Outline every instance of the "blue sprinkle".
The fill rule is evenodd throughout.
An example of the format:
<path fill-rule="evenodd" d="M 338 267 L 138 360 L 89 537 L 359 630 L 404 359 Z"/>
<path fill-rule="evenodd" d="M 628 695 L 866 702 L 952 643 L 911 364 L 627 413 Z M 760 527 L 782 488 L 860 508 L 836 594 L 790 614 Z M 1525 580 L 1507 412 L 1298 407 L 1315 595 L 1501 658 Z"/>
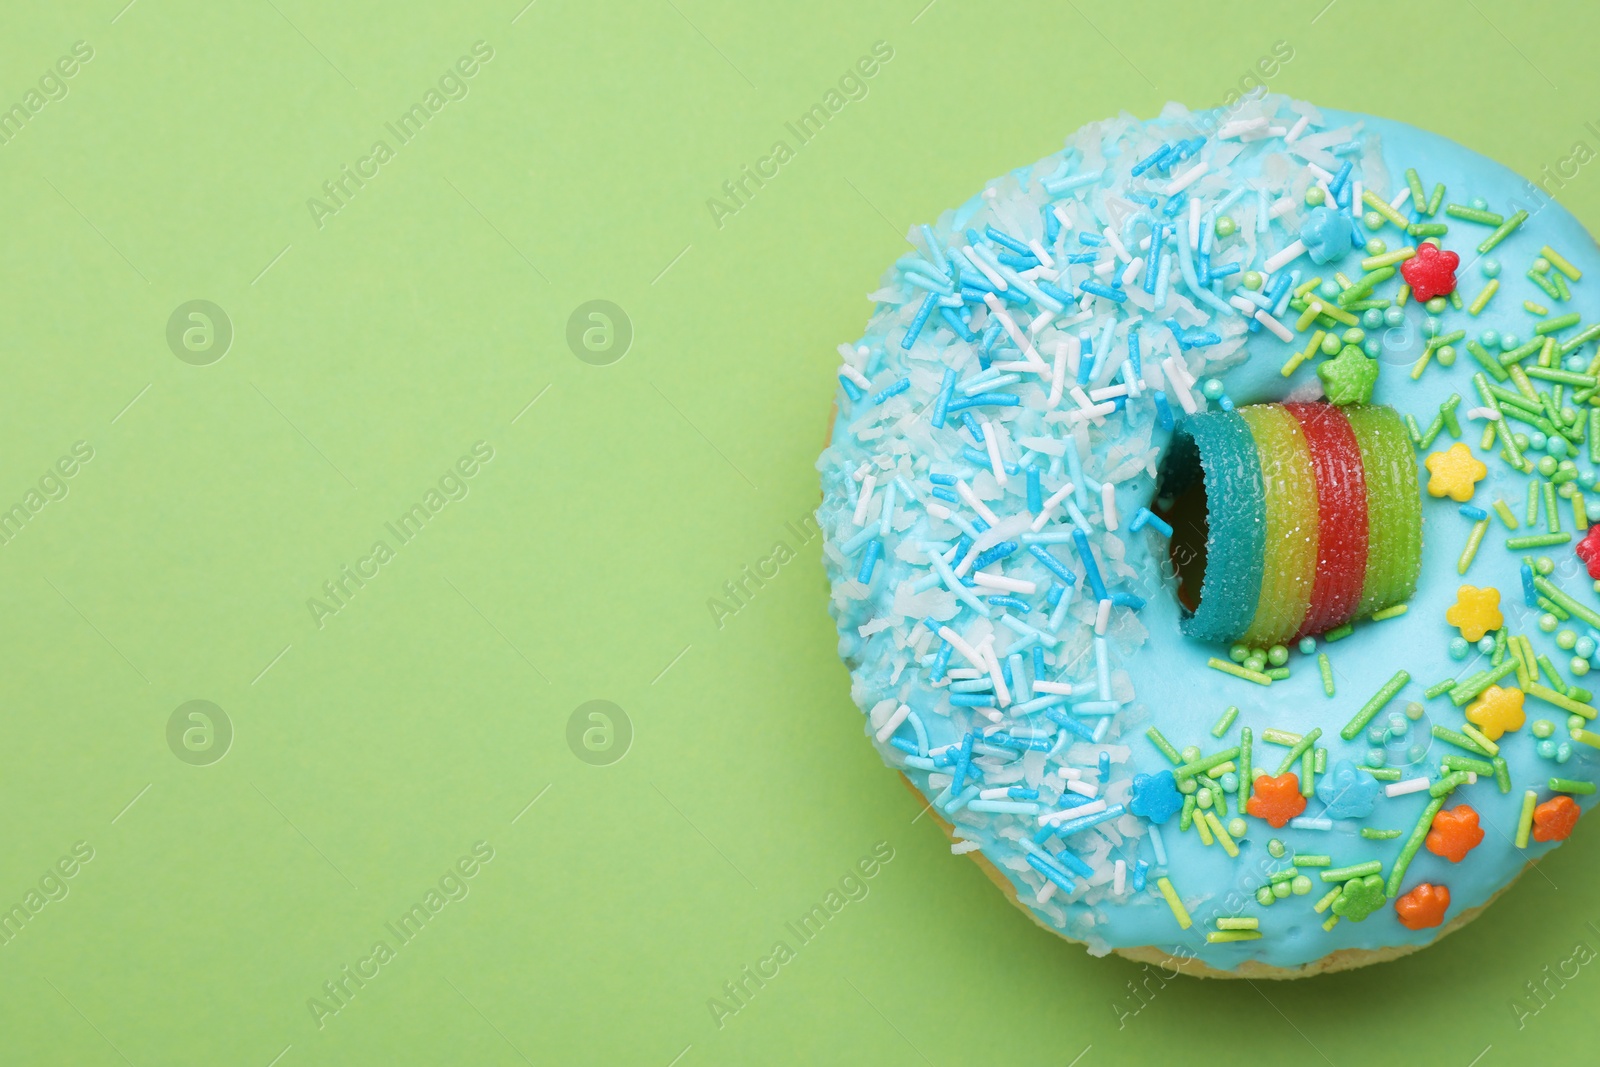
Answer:
<path fill-rule="evenodd" d="M 1162 209 L 1162 214 L 1169 218 L 1173 218 L 1185 207 L 1188 197 L 1186 192 L 1180 191 L 1176 196 L 1170 197 Z"/>
<path fill-rule="evenodd" d="M 950 503 L 959 503 L 959 497 L 954 491 L 941 487 L 937 487 L 930 490 L 931 495 L 943 501 Z"/>
<path fill-rule="evenodd" d="M 1032 251 L 1023 243 L 990 225 L 986 227 L 985 234 L 993 241 L 1004 246 L 1021 255 L 1032 256 Z M 973 232 L 968 230 L 970 236 Z"/>
<path fill-rule="evenodd" d="M 1023 787 L 1010 787 L 1007 792 L 1008 796 L 1013 799 L 1022 800 L 1037 800 L 1039 796 L 1038 790 L 1033 788 Z"/>
<path fill-rule="evenodd" d="M 926 224 L 922 224 L 920 228 L 928 253 L 932 256 L 936 264 L 943 272 L 948 273 L 949 265 L 930 227 Z"/>
<path fill-rule="evenodd" d="M 972 707 L 993 707 L 996 699 L 992 693 L 962 693 L 956 692 L 949 694 L 949 701 L 953 706 Z"/>
<path fill-rule="evenodd" d="M 950 787 L 953 792 L 958 792 L 964 787 L 967 774 L 970 764 L 972 749 L 975 739 L 975 734 L 969 731 L 964 736 L 960 746 Z"/>
<path fill-rule="evenodd" d="M 1153 397 L 1158 413 L 1160 423 L 1165 430 L 1171 431 L 1176 426 L 1173 414 L 1163 391 L 1158 391 L 1153 392 Z"/>
<path fill-rule="evenodd" d="M 1080 231 L 1077 235 L 1077 239 L 1079 243 L 1086 246 L 1099 247 L 1105 246 L 1106 242 L 1104 238 L 1101 234 L 1087 231 Z"/>
<path fill-rule="evenodd" d="M 1046 667 L 1043 649 L 1036 643 L 1032 650 L 1032 668 L 1035 679 L 1043 676 L 1046 672 Z"/>
<path fill-rule="evenodd" d="M 1093 869 L 1084 861 L 1070 851 L 1065 850 L 1051 857 L 1059 864 L 1071 871 L 1087 878 L 1093 876 Z"/>
<path fill-rule="evenodd" d="M 1054 608 L 1058 603 L 1070 585 L 1057 582 L 1052 582 L 1051 586 L 1046 595 L 1046 602 L 1049 607 Z"/>
<path fill-rule="evenodd" d="M 1075 734 L 1085 741 L 1092 741 L 1092 731 L 1080 721 L 1065 713 L 1049 708 L 1045 713 L 1048 718 L 1062 728 Z M 1063 803 L 1067 802 L 1064 795 Z"/>
<path fill-rule="evenodd" d="M 956 476 L 952 474 L 938 473 L 929 473 L 928 478 L 929 482 L 936 485 L 947 486 L 954 486 L 958 480 Z"/>
<path fill-rule="evenodd" d="M 982 393 L 951 402 L 947 407 L 947 411 L 954 412 L 977 406 L 992 406 L 1007 407 L 1020 405 L 1022 399 L 1015 394 L 995 393 Z"/>
<path fill-rule="evenodd" d="M 1034 283 L 1041 291 L 1065 305 L 1075 304 L 1076 300 L 1072 295 L 1046 280 L 1039 280 Z"/>
<path fill-rule="evenodd" d="M 971 344 L 979 338 L 967 326 L 955 308 L 941 306 L 939 310 L 941 317 L 951 329 L 955 333 L 965 342 Z"/>
<path fill-rule="evenodd" d="M 1066 263 L 1080 265 L 1093 263 L 1099 258 L 1099 254 L 1095 252 L 1069 254 L 1065 258 Z"/>
<path fill-rule="evenodd" d="M 1032 853 L 1025 856 L 1027 862 L 1063 892 L 1069 894 L 1075 891 L 1075 883 L 1061 871 Z"/>
<path fill-rule="evenodd" d="M 1026 493 L 1028 509 L 1036 515 L 1043 510 L 1043 499 L 1040 473 L 1037 467 L 1031 465 L 1026 469 L 1027 487 Z"/>
<path fill-rule="evenodd" d="M 976 444 L 981 445 L 985 444 L 985 437 L 981 426 L 969 412 L 961 411 L 960 417 L 963 424 L 971 435 Z M 983 465 L 988 465 L 986 456 Z"/>
<path fill-rule="evenodd" d="M 1081 561 L 1084 565 L 1086 577 L 1090 587 L 1094 591 L 1097 600 L 1108 599 L 1107 591 L 1093 556 L 1086 533 L 1080 528 L 1073 531 L 1074 544 Z M 1041 546 L 1031 546 L 1031 548 L 1044 552 Z"/>
<path fill-rule="evenodd" d="M 929 669 L 931 678 L 936 681 L 944 676 L 954 648 L 947 642 L 943 642 Z"/>
<path fill-rule="evenodd" d="M 918 755 L 917 747 L 913 742 L 897 737 L 891 737 L 888 743 L 892 746 L 910 755 Z"/>
<path fill-rule="evenodd" d="M 1458 510 L 1461 515 L 1473 521 L 1480 521 L 1488 517 L 1488 512 L 1481 508 L 1471 504 L 1462 504 Z"/>
<path fill-rule="evenodd" d="M 971 570 L 978 570 L 1004 559 L 1019 549 L 1020 545 L 1016 542 L 1007 541 L 997 544 L 981 554 L 974 560 Z"/>
<path fill-rule="evenodd" d="M 1035 544 L 1029 546 L 1028 552 L 1065 583 L 1070 586 L 1077 581 L 1076 577 L 1068 568 L 1052 555 L 1048 551 L 1043 545 Z M 1090 572 L 1093 576 L 1092 586 L 1098 579 L 1098 574 L 1090 564 Z M 1080 548 L 1080 554 L 1087 545 L 1086 536 Z M 1082 531 L 1075 531 L 1076 535 L 1082 536 Z"/>
<path fill-rule="evenodd" d="M 909 377 L 903 377 L 885 388 L 873 398 L 874 405 L 880 405 L 890 398 L 908 390 L 911 385 Z"/>
<path fill-rule="evenodd" d="M 843 375 L 839 375 L 839 380 L 842 387 L 852 402 L 859 401 L 864 394 L 860 387 L 853 381 Z"/>
<path fill-rule="evenodd" d="M 1163 159 L 1173 150 L 1169 144 L 1163 144 L 1152 153 L 1135 163 L 1129 174 L 1133 177 L 1137 177 L 1153 167 L 1158 167 Z"/>
<path fill-rule="evenodd" d="M 1163 240 L 1166 228 L 1162 226 L 1156 226 L 1152 234 L 1151 245 L 1148 257 L 1143 286 L 1144 290 L 1147 294 L 1154 294 L 1159 262 L 1161 256 Z"/>
<path fill-rule="evenodd" d="M 875 539 L 869 543 L 860 569 L 856 579 L 863 585 L 870 583 L 877 562 L 882 552 L 882 541 Z"/>
<path fill-rule="evenodd" d="M 902 349 L 907 350 L 911 348 L 937 303 L 938 298 L 936 294 L 930 292 L 923 301 L 900 343 Z"/>
<path fill-rule="evenodd" d="M 1003 253 L 996 257 L 997 261 L 1003 265 L 1019 271 L 1032 269 L 1041 265 L 1039 260 L 1031 252 L 1026 255 L 1018 255 Z"/>
<path fill-rule="evenodd" d="M 1526 606 L 1530 608 L 1538 608 L 1538 594 L 1533 582 L 1533 569 L 1525 563 L 1520 566 L 1520 576 Z"/>
<path fill-rule="evenodd" d="M 1116 605 L 1127 607 L 1136 612 L 1141 610 L 1145 605 L 1146 601 L 1134 594 L 1122 591 L 1111 594 L 1109 599 Z"/>
<path fill-rule="evenodd" d="M 1032 611 L 1031 605 L 1017 597 L 1009 595 L 994 595 L 986 598 L 990 605 L 1018 611 L 1026 614 Z"/>
<path fill-rule="evenodd" d="M 1114 300 L 1119 303 L 1126 301 L 1128 295 L 1124 291 L 1111 287 L 1092 279 L 1088 279 L 1081 283 L 1079 288 L 1082 292 Z M 937 299 L 930 294 L 929 301 Z"/>
<path fill-rule="evenodd" d="M 953 393 L 956 381 L 956 375 L 954 369 L 946 367 L 943 380 L 931 420 L 932 426 L 937 429 L 944 426 L 949 404 Z"/>
<path fill-rule="evenodd" d="M 1170 538 L 1172 534 L 1172 527 L 1153 513 L 1147 508 L 1141 508 L 1134 520 L 1131 529 L 1138 530 L 1147 524 L 1160 532 L 1162 536 Z"/>
<path fill-rule="evenodd" d="M 1100 752 L 1098 759 L 1098 776 L 1103 783 L 1109 776 L 1110 772 L 1110 759 L 1109 754 L 1105 752 Z"/>
<path fill-rule="evenodd" d="M 1240 271 L 1240 264 L 1236 263 L 1230 263 L 1220 267 L 1211 267 L 1208 272 L 1210 279 L 1217 279 L 1229 276 Z"/>
<path fill-rule="evenodd" d="M 1343 189 L 1351 174 L 1353 167 L 1353 161 L 1345 160 L 1329 185 L 1329 190 L 1337 195 Z"/>
<path fill-rule="evenodd" d="M 1049 246 L 1054 244 L 1061 230 L 1061 222 L 1055 212 L 1046 207 L 1041 209 L 1045 236 L 1045 245 Z"/>

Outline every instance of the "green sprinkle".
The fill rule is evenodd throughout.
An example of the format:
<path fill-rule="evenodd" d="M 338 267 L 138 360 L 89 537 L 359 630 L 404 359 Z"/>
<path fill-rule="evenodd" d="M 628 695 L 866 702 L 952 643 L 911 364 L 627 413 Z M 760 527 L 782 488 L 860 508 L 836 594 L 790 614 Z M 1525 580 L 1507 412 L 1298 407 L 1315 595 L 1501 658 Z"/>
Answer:
<path fill-rule="evenodd" d="M 1302 754 L 1299 778 L 1301 796 L 1309 798 L 1315 795 L 1314 782 L 1315 773 L 1314 764 L 1314 756 L 1312 750 L 1308 750 Z"/>
<path fill-rule="evenodd" d="M 1269 879 L 1269 884 L 1275 884 L 1290 881 L 1300 873 L 1295 865 L 1288 868 L 1270 873 L 1268 877 Z"/>
<path fill-rule="evenodd" d="M 1446 427 L 1451 435 L 1458 439 L 1462 436 L 1461 428 L 1455 412 L 1462 399 L 1458 393 L 1452 393 L 1450 397 L 1441 403 L 1439 410 L 1445 421 Z"/>
<path fill-rule="evenodd" d="M 1439 724 L 1434 724 L 1430 731 L 1433 737 L 1461 748 L 1476 755 L 1485 756 L 1490 755 L 1470 738 L 1463 734 Z"/>
<path fill-rule="evenodd" d="M 1408 434 L 1414 445 L 1420 448 L 1427 447 L 1422 444 L 1423 434 L 1413 414 L 1407 413 L 1404 417 L 1404 421 Z M 1420 370 L 1425 368 L 1426 361 L 1431 357 L 1431 353 L 1426 353 L 1414 369 L 1413 380 L 1420 376 Z"/>
<path fill-rule="evenodd" d="M 1188 929 L 1192 924 L 1191 918 L 1168 877 L 1160 877 L 1157 881 L 1158 888 L 1178 922 L 1180 929 Z"/>
<path fill-rule="evenodd" d="M 1426 430 L 1422 432 L 1416 442 L 1422 450 L 1429 448 L 1444 428 L 1444 419 L 1442 413 L 1436 414 Z M 1414 425 L 1413 416 L 1407 414 L 1406 419 L 1409 426 Z"/>
<path fill-rule="evenodd" d="M 1503 758 L 1497 756 L 1493 761 L 1495 781 L 1503 794 L 1510 794 L 1512 787 L 1507 761 Z"/>
<path fill-rule="evenodd" d="M 1519 528 L 1519 524 L 1516 518 L 1502 499 L 1496 499 L 1492 507 L 1509 530 L 1515 530 Z M 1592 414 L 1600 415 L 1600 408 L 1592 409 Z"/>
<path fill-rule="evenodd" d="M 1448 233 L 1448 225 L 1443 223 L 1416 223 L 1408 225 L 1406 233 L 1415 237 L 1441 236 Z"/>
<path fill-rule="evenodd" d="M 1574 312 L 1541 322 L 1535 326 L 1535 333 L 1541 336 L 1563 330 L 1578 324 L 1581 320 L 1580 314 Z"/>
<path fill-rule="evenodd" d="M 1402 849 L 1388 880 L 1386 889 L 1388 897 L 1393 898 L 1398 895 L 1405 873 L 1427 836 L 1434 818 L 1443 807 L 1446 801 L 1441 797 L 1435 799 L 1425 808 Z"/>
<path fill-rule="evenodd" d="M 1584 729 L 1580 728 L 1569 731 L 1572 740 L 1590 747 L 1600 749 L 1600 735 Z"/>
<path fill-rule="evenodd" d="M 1450 693 L 1452 704 L 1459 707 L 1478 696 L 1490 687 L 1514 672 L 1515 664 L 1508 660 L 1499 667 L 1481 671 L 1460 682 Z"/>
<path fill-rule="evenodd" d="M 1588 704 L 1580 703 L 1550 689 L 1535 681 L 1531 681 L 1525 688 L 1525 692 L 1570 713 L 1591 720 L 1596 717 L 1596 710 Z"/>
<path fill-rule="evenodd" d="M 1403 231 L 1408 227 L 1407 220 L 1385 201 L 1370 190 L 1364 190 L 1362 200 L 1365 204 L 1391 224 Z"/>
<path fill-rule="evenodd" d="M 1553 533 L 1510 538 L 1506 539 L 1506 549 L 1514 551 L 1546 547 L 1569 543 L 1573 537 L 1570 533 Z"/>
<path fill-rule="evenodd" d="M 1497 227 L 1503 223 L 1504 219 L 1500 214 L 1490 212 L 1452 203 L 1445 206 L 1444 210 L 1447 216 L 1481 224 Z"/>
<path fill-rule="evenodd" d="M 1508 375 L 1500 360 L 1490 355 L 1487 351 L 1475 338 L 1467 341 L 1466 347 L 1475 360 L 1497 381 L 1503 382 L 1507 379 Z"/>
<path fill-rule="evenodd" d="M 1218 930 L 1229 931 L 1251 931 L 1259 929 L 1259 917 L 1222 917 L 1217 919 L 1215 924 Z"/>
<path fill-rule="evenodd" d="M 1530 482 L 1528 486 L 1528 496 L 1525 520 L 1528 526 L 1533 527 L 1538 523 L 1540 500 L 1537 482 Z"/>
<path fill-rule="evenodd" d="M 1564 343 L 1557 350 L 1559 355 L 1564 356 L 1574 351 L 1589 341 L 1600 336 L 1600 324 L 1595 324 L 1587 328 Z"/>
<path fill-rule="evenodd" d="M 1465 575 L 1476 555 L 1489 526 L 1489 519 L 1483 519 L 1474 524 L 1466 545 L 1458 561 L 1458 575 Z"/>
<path fill-rule="evenodd" d="M 1324 855 L 1306 855 L 1296 854 L 1294 858 L 1295 867 L 1320 868 L 1326 868 L 1331 866 L 1332 861 L 1330 856 Z"/>
<path fill-rule="evenodd" d="M 1537 338 L 1503 354 L 1499 358 L 1502 365 L 1509 366 L 1539 352 L 1543 345 L 1543 341 Z"/>
<path fill-rule="evenodd" d="M 1374 860 L 1350 866 L 1330 869 L 1322 871 L 1320 875 L 1322 881 L 1326 883 L 1337 882 L 1343 882 L 1356 878 L 1360 878 L 1380 873 L 1382 869 L 1381 861 Z"/>
<path fill-rule="evenodd" d="M 1437 798 L 1446 797 L 1461 785 L 1466 784 L 1469 780 L 1469 775 L 1465 772 L 1453 772 L 1432 785 L 1429 789 L 1430 796 Z"/>
<path fill-rule="evenodd" d="M 1353 740 L 1382 709 L 1410 680 L 1409 672 L 1400 670 L 1364 705 L 1356 715 L 1341 731 L 1341 737 L 1347 741 Z"/>
<path fill-rule="evenodd" d="M 1212 656 L 1208 661 L 1208 666 L 1229 675 L 1265 686 L 1271 685 L 1272 680 L 1268 675 L 1254 671 Z"/>
<path fill-rule="evenodd" d="M 1246 805 L 1253 789 L 1252 758 L 1252 729 L 1246 726 L 1241 728 L 1241 737 L 1239 761 L 1240 766 L 1237 804 L 1240 812 L 1244 814 Z"/>
<path fill-rule="evenodd" d="M 1549 314 L 1549 308 L 1529 300 L 1524 300 L 1523 305 L 1528 312 L 1537 316 L 1543 316 Z"/>
<path fill-rule="evenodd" d="M 1240 711 L 1237 706 L 1229 706 L 1212 729 L 1212 737 L 1221 738 L 1231 726 Z"/>
<path fill-rule="evenodd" d="M 1404 831 L 1396 829 L 1381 829 L 1365 827 L 1361 831 L 1361 835 L 1364 839 L 1373 840 L 1391 840 L 1400 837 Z"/>
<path fill-rule="evenodd" d="M 1268 728 L 1262 731 L 1262 739 L 1269 743 L 1290 747 L 1297 745 L 1303 740 L 1302 735 L 1274 728 Z"/>
<path fill-rule="evenodd" d="M 1269 668 L 1264 672 L 1271 681 L 1284 680 L 1290 676 L 1290 669 L 1286 666 Z"/>
<path fill-rule="evenodd" d="M 1257 930 L 1220 930 L 1207 933 L 1206 937 L 1207 943 L 1226 943 L 1248 941 L 1261 939 L 1263 935 Z"/>
<path fill-rule="evenodd" d="M 1397 250 L 1363 259 L 1360 265 L 1365 272 L 1396 264 L 1406 261 L 1416 255 L 1416 249 L 1412 247 L 1406 247 Z"/>
<path fill-rule="evenodd" d="M 1430 700 L 1442 695 L 1455 687 L 1457 681 L 1451 678 L 1447 678 L 1425 690 L 1425 698 Z"/>
<path fill-rule="evenodd" d="M 1519 210 L 1502 224 L 1476 248 L 1479 254 L 1486 254 L 1517 230 L 1529 217 L 1529 213 L 1525 210 Z"/>
<path fill-rule="evenodd" d="M 1176 767 L 1173 772 L 1176 778 L 1182 778 L 1191 777 L 1237 758 L 1240 753 L 1239 745 L 1220 752 Z"/>
<path fill-rule="evenodd" d="M 1493 741 L 1489 739 L 1476 727 L 1468 723 L 1462 726 L 1462 733 L 1469 737 L 1483 752 L 1490 756 L 1497 756 L 1500 747 Z M 1506 633 L 1502 628 L 1501 634 Z"/>
<path fill-rule="evenodd" d="M 1424 212 L 1419 206 L 1419 212 L 1431 217 L 1437 213 L 1446 193 L 1446 186 L 1442 183 L 1437 183 L 1434 188 Z"/>
<path fill-rule="evenodd" d="M 1353 632 L 1353 627 L 1349 622 L 1326 632 L 1323 636 L 1324 641 L 1330 643 L 1340 640 L 1348 636 Z"/>
<path fill-rule="evenodd" d="M 1314 906 L 1314 911 L 1320 914 L 1326 911 L 1331 905 L 1342 893 L 1342 885 L 1332 890 L 1317 902 Z"/>
<path fill-rule="evenodd" d="M 1175 765 L 1181 765 L 1184 761 L 1180 753 L 1164 736 L 1155 726 L 1146 730 L 1146 736 L 1159 751 Z"/>
<path fill-rule="evenodd" d="M 1572 614 L 1595 628 L 1600 630 L 1600 614 L 1580 603 L 1542 576 L 1536 574 L 1532 580 L 1536 588 L 1552 600 L 1565 608 Z M 1588 717 L 1593 717 L 1591 713 Z"/>
<path fill-rule="evenodd" d="M 1415 168 L 1408 168 L 1404 174 L 1409 187 L 1414 208 L 1418 214 L 1426 214 L 1427 198 Z"/>
<path fill-rule="evenodd" d="M 1530 269 L 1526 276 L 1531 280 L 1553 300 L 1561 300 L 1560 291 L 1550 279 L 1544 274 Z"/>
<path fill-rule="evenodd" d="M 1335 695 L 1335 686 L 1331 663 L 1326 653 L 1318 652 L 1318 665 L 1321 676 L 1323 688 L 1326 696 L 1330 698 Z"/>
<path fill-rule="evenodd" d="M 1179 828 L 1181 832 L 1186 832 L 1193 823 L 1197 804 L 1196 798 L 1193 794 L 1185 796 L 1184 805 L 1180 817 Z M 1209 831 L 1202 829 L 1202 838 L 1209 836 Z"/>
<path fill-rule="evenodd" d="M 1596 383 L 1596 379 L 1592 376 L 1560 369 L 1535 366 L 1527 368 L 1527 377 L 1559 383 L 1580 388 L 1592 388 Z"/>
<path fill-rule="evenodd" d="M 1388 782 L 1399 782 L 1403 777 L 1401 771 L 1395 768 L 1381 768 L 1361 767 L 1376 780 Z"/>
<path fill-rule="evenodd" d="M 1494 773 L 1494 766 L 1490 762 L 1469 757 L 1447 754 L 1441 761 L 1441 767 L 1447 771 L 1476 773 L 1481 777 L 1491 777 Z"/>

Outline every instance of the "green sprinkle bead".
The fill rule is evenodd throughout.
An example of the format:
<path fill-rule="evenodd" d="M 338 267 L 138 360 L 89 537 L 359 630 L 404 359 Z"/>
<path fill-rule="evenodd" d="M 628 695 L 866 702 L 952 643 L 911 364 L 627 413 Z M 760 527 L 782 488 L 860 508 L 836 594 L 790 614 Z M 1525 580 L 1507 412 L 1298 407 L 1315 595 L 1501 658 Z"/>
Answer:
<path fill-rule="evenodd" d="M 1267 849 L 1269 853 L 1273 858 L 1281 858 L 1287 854 L 1287 850 L 1285 845 L 1280 839 L 1272 838 L 1267 842 Z"/>
<path fill-rule="evenodd" d="M 1292 894 L 1298 896 L 1303 896 L 1307 895 L 1311 892 L 1313 885 L 1311 879 L 1307 876 L 1302 874 L 1295 877 L 1290 883 Z"/>
<path fill-rule="evenodd" d="M 1306 189 L 1305 198 L 1305 203 L 1311 206 L 1321 206 L 1326 198 L 1320 186 L 1312 185 Z"/>
<path fill-rule="evenodd" d="M 1237 225 L 1234 219 L 1226 214 L 1217 218 L 1215 224 L 1215 232 L 1218 237 L 1228 237 L 1233 235 L 1237 229 Z"/>

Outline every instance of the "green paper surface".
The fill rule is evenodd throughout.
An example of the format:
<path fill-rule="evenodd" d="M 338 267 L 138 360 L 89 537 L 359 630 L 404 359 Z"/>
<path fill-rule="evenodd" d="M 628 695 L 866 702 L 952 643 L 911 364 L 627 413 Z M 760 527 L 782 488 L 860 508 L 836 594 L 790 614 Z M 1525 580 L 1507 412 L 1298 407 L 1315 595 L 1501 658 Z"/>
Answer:
<path fill-rule="evenodd" d="M 1590 48 L 1600 17 L 1576 4 L 1102 4 L 575 2 L 425 4 L 107 0 L 13 11 L 0 38 L 0 189 L 6 241 L 0 408 L 0 655 L 6 703 L 0 740 L 0 907 L 27 911 L 0 943 L 0 1059 L 9 1064 L 416 1064 L 1117 1063 L 1273 1055 L 1302 1063 L 1568 1063 L 1592 1045 L 1600 932 L 1600 828 L 1588 824 L 1467 931 L 1403 962 L 1295 984 L 1203 983 L 1086 953 L 1032 926 L 944 838 L 863 740 L 828 615 L 812 511 L 840 344 L 860 335 L 871 290 L 912 226 L 963 200 L 995 173 L 1042 157 L 1079 125 L 1124 110 L 1147 118 L 1171 98 L 1204 108 L 1265 78 L 1272 90 L 1433 128 L 1538 179 L 1583 220 L 1600 225 L 1600 73 Z"/>

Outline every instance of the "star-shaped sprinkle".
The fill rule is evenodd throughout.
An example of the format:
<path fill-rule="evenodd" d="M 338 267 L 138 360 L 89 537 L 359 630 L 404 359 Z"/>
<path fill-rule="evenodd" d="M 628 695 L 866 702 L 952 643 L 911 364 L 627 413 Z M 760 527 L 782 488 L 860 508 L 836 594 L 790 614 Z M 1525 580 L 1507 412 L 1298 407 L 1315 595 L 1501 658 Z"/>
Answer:
<path fill-rule="evenodd" d="M 1455 272 L 1460 257 L 1454 252 L 1440 250 L 1437 246 L 1429 242 L 1424 242 L 1418 247 L 1415 255 L 1402 263 L 1400 269 L 1405 281 L 1411 288 L 1413 298 L 1421 303 L 1436 297 L 1449 295 L 1457 289 Z"/>
<path fill-rule="evenodd" d="M 1360 922 L 1383 906 L 1387 899 L 1384 880 L 1380 875 L 1374 874 L 1359 878 L 1354 878 L 1345 882 L 1341 892 L 1330 907 L 1333 913 L 1352 922 Z"/>
<path fill-rule="evenodd" d="M 1445 451 L 1432 453 L 1423 461 L 1430 475 L 1427 485 L 1429 495 L 1437 498 L 1447 496 L 1458 502 L 1468 502 L 1472 497 L 1477 483 L 1489 473 L 1485 464 L 1473 456 L 1466 443 L 1458 442 Z"/>
<path fill-rule="evenodd" d="M 1462 637 L 1469 642 L 1476 642 L 1489 632 L 1500 628 L 1505 620 L 1499 609 L 1500 594 L 1497 588 L 1480 588 L 1469 585 L 1463 585 L 1458 588 L 1456 603 L 1445 610 L 1446 622 L 1458 628 Z"/>
<path fill-rule="evenodd" d="M 1336 405 L 1363 404 L 1370 401 L 1379 370 L 1378 362 L 1366 356 L 1357 345 L 1346 345 L 1337 356 L 1317 365 L 1316 371 L 1329 401 Z"/>
<path fill-rule="evenodd" d="M 1425 842 L 1427 849 L 1434 854 L 1458 863 L 1484 839 L 1484 832 L 1479 823 L 1479 814 L 1469 805 L 1463 804 L 1454 808 L 1439 811 L 1435 816 Z"/>
<path fill-rule="evenodd" d="M 1537 806 L 1534 813 L 1532 836 L 1534 840 L 1542 842 L 1563 841 L 1569 836 L 1579 819 L 1580 807 L 1569 796 L 1558 796 Z"/>
<path fill-rule="evenodd" d="M 1575 546 L 1575 552 L 1584 563 L 1591 579 L 1600 579 L 1600 525 L 1593 525 L 1586 536 Z"/>
<path fill-rule="evenodd" d="M 1154 774 L 1136 774 L 1133 779 L 1131 797 L 1128 803 L 1129 811 L 1156 824 L 1164 824 L 1183 807 L 1183 796 L 1177 788 L 1173 771 L 1165 770 Z"/>
<path fill-rule="evenodd" d="M 1304 811 L 1307 804 L 1306 798 L 1301 795 L 1297 774 L 1290 772 L 1275 777 L 1264 775 L 1256 778 L 1251 796 L 1247 804 L 1247 814 L 1266 820 L 1273 828 L 1281 828 Z"/>
<path fill-rule="evenodd" d="M 1446 886 L 1422 883 L 1395 901 L 1395 908 L 1400 922 L 1409 929 L 1416 930 L 1437 927 L 1442 923 L 1450 902 L 1450 893 Z"/>
<path fill-rule="evenodd" d="M 1348 254 L 1353 246 L 1353 235 L 1350 217 L 1343 212 L 1327 207 L 1318 207 L 1310 212 L 1300 230 L 1300 239 L 1313 261 L 1320 265 L 1339 259 Z"/>
<path fill-rule="evenodd" d="M 1521 688 L 1490 686 L 1481 696 L 1467 707 L 1466 718 L 1483 732 L 1491 741 L 1498 740 L 1505 732 L 1519 730 L 1526 720 L 1523 708 L 1524 694 Z"/>
<path fill-rule="evenodd" d="M 1330 768 L 1329 772 L 1318 779 L 1316 785 L 1317 796 L 1325 806 L 1324 816 L 1337 819 L 1354 819 L 1363 818 L 1371 814 L 1381 787 L 1375 779 L 1361 773 L 1353 762 L 1342 758 Z"/>

